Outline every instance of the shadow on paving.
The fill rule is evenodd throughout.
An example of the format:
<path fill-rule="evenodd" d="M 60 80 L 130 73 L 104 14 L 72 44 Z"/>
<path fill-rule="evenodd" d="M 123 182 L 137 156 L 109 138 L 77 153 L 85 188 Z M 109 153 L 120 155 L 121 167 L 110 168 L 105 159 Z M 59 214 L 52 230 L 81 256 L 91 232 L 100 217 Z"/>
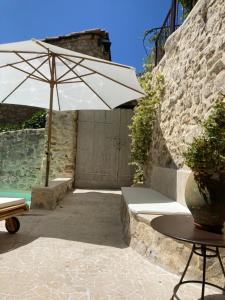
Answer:
<path fill-rule="evenodd" d="M 70 192 L 57 207 L 55 211 L 51 211 L 31 210 L 29 214 L 20 217 L 21 227 L 19 232 L 15 234 L 8 234 L 5 230 L 0 232 L 0 253 L 10 251 L 30 243 L 39 238 L 52 238 L 107 246 L 121 248 L 125 248 L 128 246 L 123 242 L 122 228 L 120 218 L 120 207 L 121 195 L 108 192 L 94 192 Z"/>

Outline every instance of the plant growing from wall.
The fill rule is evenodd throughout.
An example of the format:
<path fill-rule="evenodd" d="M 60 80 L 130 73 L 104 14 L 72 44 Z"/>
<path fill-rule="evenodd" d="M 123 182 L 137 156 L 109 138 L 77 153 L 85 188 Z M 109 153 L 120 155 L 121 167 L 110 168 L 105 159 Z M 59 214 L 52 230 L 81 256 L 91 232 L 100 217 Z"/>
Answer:
<path fill-rule="evenodd" d="M 152 65 L 146 65 L 145 70 L 143 74 L 139 79 L 140 83 L 142 87 L 146 93 L 146 97 L 139 101 L 136 107 L 135 107 L 131 125 L 129 127 L 130 131 L 131 143 L 131 164 L 135 166 L 134 183 L 143 182 L 144 165 L 146 162 L 148 157 L 148 153 L 152 139 L 152 135 L 157 112 L 162 94 L 164 89 L 163 78 L 159 73 L 155 76 L 153 81 L 152 69 Z"/>

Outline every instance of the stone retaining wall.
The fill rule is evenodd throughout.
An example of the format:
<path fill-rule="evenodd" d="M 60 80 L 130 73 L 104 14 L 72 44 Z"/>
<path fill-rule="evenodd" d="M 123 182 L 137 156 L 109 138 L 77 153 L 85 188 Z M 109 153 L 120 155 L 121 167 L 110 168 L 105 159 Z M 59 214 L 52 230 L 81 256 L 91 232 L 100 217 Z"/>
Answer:
<path fill-rule="evenodd" d="M 158 71 L 164 76 L 165 82 L 165 94 L 161 102 L 161 107 L 153 138 L 153 143 L 149 157 L 149 162 L 147 166 L 147 184 L 151 186 L 151 174 L 152 166 L 157 166 L 171 168 L 181 168 L 184 164 L 184 160 L 182 154 L 186 147 L 199 132 L 199 122 L 207 116 L 220 91 L 225 91 L 225 9 L 224 0 L 199 0 L 198 2 L 184 23 L 167 41 L 165 47 L 165 56 L 154 71 Z"/>
<path fill-rule="evenodd" d="M 0 133 L 0 189 L 26 190 L 29 191 L 33 185 L 39 184 L 41 179 L 41 167 L 43 158 L 44 150 L 44 129 L 32 130 L 34 129 L 25 129 L 27 130 L 22 130 Z"/>
<path fill-rule="evenodd" d="M 150 261 L 157 264 L 170 271 L 181 275 L 184 269 L 191 251 L 191 245 L 186 243 L 179 242 L 163 235 L 157 232 L 151 227 L 150 223 L 153 218 L 158 217 L 155 215 L 147 215 L 141 214 L 135 215 L 129 211 L 122 196 L 121 205 L 121 219 L 123 227 L 124 239 L 127 244 L 141 255 Z M 217 260 L 213 259 L 209 259 L 207 262 L 207 275 L 206 279 L 216 284 L 221 284 L 222 287 L 224 283 L 224 278 L 222 275 L 221 269 Z M 194 255 L 192 261 L 188 270 L 186 278 L 190 278 L 198 280 L 202 280 L 202 264 L 201 260 L 198 256 Z M 225 263 L 225 250 L 220 250 L 222 255 L 223 263 Z"/>
<path fill-rule="evenodd" d="M 31 209 L 43 209 L 52 210 L 56 208 L 56 207 L 59 203 L 64 197 L 68 191 L 72 189 L 72 185 L 73 181 L 71 178 L 57 178 L 49 182 L 49 186 L 47 187 L 33 187 L 32 190 L 32 194 Z"/>

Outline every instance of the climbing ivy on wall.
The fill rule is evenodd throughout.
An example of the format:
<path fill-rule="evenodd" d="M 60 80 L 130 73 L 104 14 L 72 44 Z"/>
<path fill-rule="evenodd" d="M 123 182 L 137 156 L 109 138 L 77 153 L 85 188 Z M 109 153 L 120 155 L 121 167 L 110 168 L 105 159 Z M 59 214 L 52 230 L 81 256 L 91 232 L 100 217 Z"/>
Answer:
<path fill-rule="evenodd" d="M 145 70 L 143 74 L 139 79 L 140 83 L 146 94 L 146 97 L 139 101 L 136 107 L 135 107 L 131 125 L 129 126 L 130 130 L 131 144 L 131 164 L 135 166 L 134 183 L 143 182 L 144 165 L 148 157 L 148 153 L 152 139 L 152 135 L 157 112 L 162 94 L 164 90 L 163 76 L 158 73 L 155 77 L 153 81 L 152 69 L 152 65 L 146 65 Z"/>

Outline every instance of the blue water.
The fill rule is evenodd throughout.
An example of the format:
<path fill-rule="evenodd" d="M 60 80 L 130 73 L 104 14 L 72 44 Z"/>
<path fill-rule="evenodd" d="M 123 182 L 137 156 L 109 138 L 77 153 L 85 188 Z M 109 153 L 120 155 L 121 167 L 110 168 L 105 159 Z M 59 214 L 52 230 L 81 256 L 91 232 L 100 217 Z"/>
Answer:
<path fill-rule="evenodd" d="M 25 199 L 27 204 L 30 206 L 31 202 L 31 192 L 23 191 L 1 191 L 0 189 L 0 197 L 12 198 L 16 197 L 14 198 L 23 198 Z"/>

